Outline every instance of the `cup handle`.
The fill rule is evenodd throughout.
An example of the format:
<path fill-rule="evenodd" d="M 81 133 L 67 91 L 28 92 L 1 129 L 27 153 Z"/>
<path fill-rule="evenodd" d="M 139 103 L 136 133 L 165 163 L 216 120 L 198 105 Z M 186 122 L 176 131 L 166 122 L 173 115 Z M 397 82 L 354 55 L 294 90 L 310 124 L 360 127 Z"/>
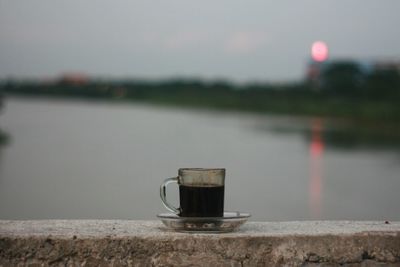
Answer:
<path fill-rule="evenodd" d="M 166 188 L 168 184 L 173 183 L 178 183 L 178 177 L 173 177 L 171 178 L 165 179 L 161 186 L 160 187 L 160 195 L 162 202 L 166 208 L 167 209 L 172 212 L 179 215 L 180 211 L 178 208 L 176 208 L 169 203 L 167 202 L 166 195 Z"/>

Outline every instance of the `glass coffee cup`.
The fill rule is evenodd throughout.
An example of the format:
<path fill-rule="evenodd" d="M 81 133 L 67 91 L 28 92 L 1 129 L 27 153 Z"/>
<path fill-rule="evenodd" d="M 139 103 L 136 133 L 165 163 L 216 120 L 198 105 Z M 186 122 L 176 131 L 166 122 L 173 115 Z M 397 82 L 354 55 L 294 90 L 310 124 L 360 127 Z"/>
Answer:
<path fill-rule="evenodd" d="M 182 168 L 178 170 L 178 176 L 166 179 L 162 184 L 160 188 L 160 196 L 163 204 L 168 210 L 182 217 L 223 217 L 224 211 L 224 198 L 225 168 L 214 168 L 210 169 L 206 168 Z M 176 208 L 167 201 L 166 196 L 166 186 L 171 183 L 177 183 L 179 187 L 179 193 L 180 207 Z"/>

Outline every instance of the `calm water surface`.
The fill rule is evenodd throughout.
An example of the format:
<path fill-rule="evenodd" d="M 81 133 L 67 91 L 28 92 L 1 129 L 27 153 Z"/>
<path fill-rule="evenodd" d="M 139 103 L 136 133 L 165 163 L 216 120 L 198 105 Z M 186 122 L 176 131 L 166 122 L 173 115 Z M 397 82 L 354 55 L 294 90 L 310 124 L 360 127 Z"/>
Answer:
<path fill-rule="evenodd" d="M 375 148 L 329 144 L 324 134 L 327 123 L 321 120 L 234 113 L 228 113 L 165 108 L 139 104 L 115 104 L 96 102 L 22 99 L 10 98 L 5 101 L 3 112 L 0 116 L 0 128 L 10 136 L 9 144 L 0 147 L 0 219 L 40 219 L 55 218 L 78 219 L 90 218 L 113 219 L 154 219 L 157 213 L 164 211 L 159 199 L 159 186 L 164 178 L 175 176 L 179 167 L 227 167 L 225 209 L 251 212 L 254 220 L 356 219 L 363 220 L 400 220 L 400 150 L 391 148 Z M 171 188 L 168 192 L 171 200 L 178 203 L 177 188 Z"/>

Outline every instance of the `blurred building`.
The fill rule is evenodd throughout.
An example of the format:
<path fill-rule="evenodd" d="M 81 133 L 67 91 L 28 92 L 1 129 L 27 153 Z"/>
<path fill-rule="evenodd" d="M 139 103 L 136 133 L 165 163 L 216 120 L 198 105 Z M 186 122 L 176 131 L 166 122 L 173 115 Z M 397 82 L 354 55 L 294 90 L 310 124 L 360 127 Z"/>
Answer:
<path fill-rule="evenodd" d="M 400 72 L 400 60 L 398 61 L 378 61 L 374 62 L 373 66 L 374 70 L 392 71 L 393 70 L 398 72 L 399 74 Z"/>
<path fill-rule="evenodd" d="M 87 75 L 79 73 L 70 73 L 62 75 L 59 81 L 59 83 L 67 85 L 71 85 L 80 86 L 85 85 L 89 82 L 89 78 Z"/>

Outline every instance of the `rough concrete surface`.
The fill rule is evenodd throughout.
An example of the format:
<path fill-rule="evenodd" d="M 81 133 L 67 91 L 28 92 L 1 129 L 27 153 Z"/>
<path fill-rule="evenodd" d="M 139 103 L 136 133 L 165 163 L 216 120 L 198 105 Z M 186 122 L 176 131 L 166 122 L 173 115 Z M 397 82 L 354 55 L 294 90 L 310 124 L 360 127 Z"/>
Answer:
<path fill-rule="evenodd" d="M 2 221 L 0 219 L 0 266 L 204 266 L 400 266 L 400 222 L 313 221 L 289 222 L 248 222 L 237 232 L 225 234 L 195 234 L 168 232 L 158 221 L 84 220 Z"/>

